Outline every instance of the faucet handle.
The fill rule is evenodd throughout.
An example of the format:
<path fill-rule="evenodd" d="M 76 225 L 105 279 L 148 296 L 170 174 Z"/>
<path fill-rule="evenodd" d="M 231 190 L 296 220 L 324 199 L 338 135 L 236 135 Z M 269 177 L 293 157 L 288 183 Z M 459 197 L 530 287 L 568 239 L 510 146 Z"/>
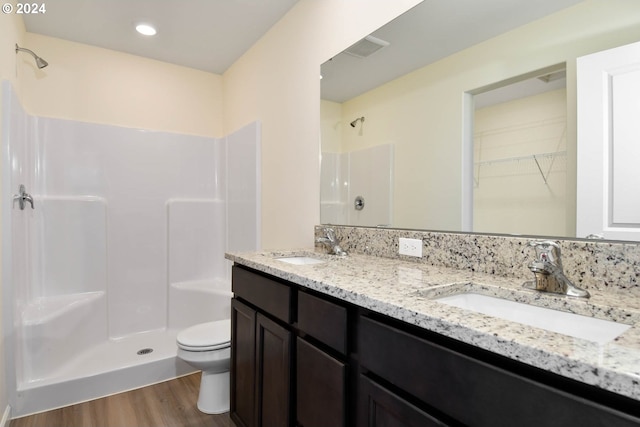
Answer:
<path fill-rule="evenodd" d="M 561 254 L 561 249 L 559 243 L 556 241 L 546 240 L 541 241 L 533 241 L 529 242 L 529 246 L 535 247 L 536 253 L 536 258 L 540 261 L 546 261 L 558 266 L 558 267 L 562 267 Z"/>
<path fill-rule="evenodd" d="M 324 227 L 323 230 L 327 239 L 332 243 L 336 241 L 335 231 L 333 228 L 329 227 Z"/>

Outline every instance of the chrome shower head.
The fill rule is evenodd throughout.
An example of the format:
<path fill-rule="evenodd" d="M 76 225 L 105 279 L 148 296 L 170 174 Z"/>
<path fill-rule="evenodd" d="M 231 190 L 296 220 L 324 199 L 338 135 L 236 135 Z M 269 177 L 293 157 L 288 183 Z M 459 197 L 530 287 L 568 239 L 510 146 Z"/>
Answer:
<path fill-rule="evenodd" d="M 362 117 L 360 117 L 352 121 L 350 124 L 351 127 L 355 127 L 358 121 L 364 122 L 365 119 L 364 116 Z"/>
<path fill-rule="evenodd" d="M 30 54 L 34 57 L 36 64 L 39 69 L 46 68 L 44 67 L 48 66 L 48 62 L 43 59 L 35 54 L 34 52 L 28 49 L 19 47 L 16 43 L 15 48 L 16 54 L 20 51 L 26 52 Z"/>

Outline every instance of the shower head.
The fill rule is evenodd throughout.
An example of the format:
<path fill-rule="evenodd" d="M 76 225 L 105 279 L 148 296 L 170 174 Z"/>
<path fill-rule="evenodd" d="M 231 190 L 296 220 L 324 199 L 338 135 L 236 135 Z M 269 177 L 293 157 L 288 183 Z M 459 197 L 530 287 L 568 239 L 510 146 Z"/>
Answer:
<path fill-rule="evenodd" d="M 355 127 L 358 121 L 364 122 L 365 119 L 364 116 L 362 117 L 360 117 L 352 121 L 350 124 L 351 127 Z"/>
<path fill-rule="evenodd" d="M 44 67 L 48 66 L 48 62 L 43 59 L 35 54 L 34 52 L 28 49 L 19 47 L 16 43 L 15 48 L 16 54 L 20 51 L 26 52 L 30 54 L 34 57 L 36 64 L 39 69 L 46 68 Z"/>

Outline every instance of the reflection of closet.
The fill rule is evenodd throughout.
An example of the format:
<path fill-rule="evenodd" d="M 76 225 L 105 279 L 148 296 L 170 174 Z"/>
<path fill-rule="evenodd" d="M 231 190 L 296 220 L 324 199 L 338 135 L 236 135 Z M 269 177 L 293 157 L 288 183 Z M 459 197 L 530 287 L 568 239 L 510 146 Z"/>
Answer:
<path fill-rule="evenodd" d="M 482 130 L 474 134 L 474 187 L 479 187 L 483 178 L 505 178 L 532 174 L 539 175 L 543 184 L 548 184 L 548 177 L 553 172 L 566 172 L 566 118 L 559 117 Z"/>
<path fill-rule="evenodd" d="M 553 168 L 566 171 L 566 151 L 559 151 L 555 152 L 543 153 L 523 156 L 482 161 L 474 163 L 474 183 L 476 187 L 480 185 L 480 176 L 504 176 L 538 172 L 541 176 L 544 183 L 547 184 L 547 179 Z"/>
<path fill-rule="evenodd" d="M 477 103 L 473 119 L 474 133 L 474 145 L 473 230 L 479 232 L 494 232 L 539 235 L 572 235 L 573 226 L 569 212 L 571 196 L 567 170 L 569 166 L 567 160 L 567 98 L 563 80 L 555 80 L 557 88 L 545 87 L 541 89 L 551 89 L 533 95 L 520 97 L 525 91 L 508 89 L 510 94 L 519 95 L 498 103 L 481 100 Z M 540 90 L 540 79 L 531 79 Z"/>

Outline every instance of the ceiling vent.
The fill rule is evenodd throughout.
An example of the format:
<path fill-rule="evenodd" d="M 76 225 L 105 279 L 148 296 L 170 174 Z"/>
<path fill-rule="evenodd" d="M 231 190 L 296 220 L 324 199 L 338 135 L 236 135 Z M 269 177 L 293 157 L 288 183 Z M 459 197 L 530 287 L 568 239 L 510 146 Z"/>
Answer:
<path fill-rule="evenodd" d="M 368 36 L 363 39 L 349 47 L 344 52 L 350 55 L 360 58 L 364 58 L 369 56 L 379 50 L 389 45 L 390 43 L 372 36 Z"/>

